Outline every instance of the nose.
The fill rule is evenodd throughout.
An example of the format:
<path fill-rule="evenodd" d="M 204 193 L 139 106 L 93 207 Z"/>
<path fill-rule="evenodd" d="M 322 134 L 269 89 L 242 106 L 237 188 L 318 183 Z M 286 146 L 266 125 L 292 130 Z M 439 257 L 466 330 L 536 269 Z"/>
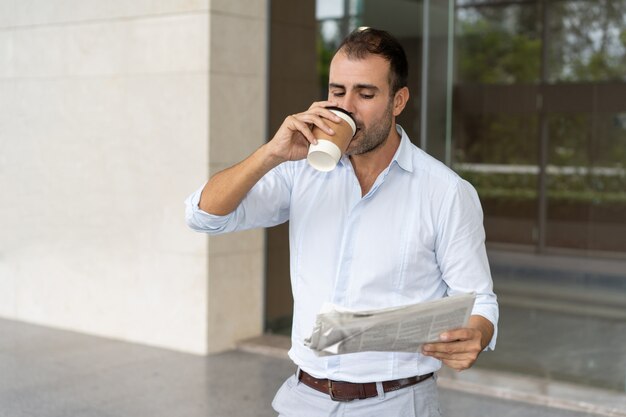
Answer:
<path fill-rule="evenodd" d="M 343 98 L 339 105 L 341 107 L 345 110 L 348 111 L 353 117 L 356 110 L 355 103 L 355 99 L 354 95 L 350 93 L 346 93 Z"/>

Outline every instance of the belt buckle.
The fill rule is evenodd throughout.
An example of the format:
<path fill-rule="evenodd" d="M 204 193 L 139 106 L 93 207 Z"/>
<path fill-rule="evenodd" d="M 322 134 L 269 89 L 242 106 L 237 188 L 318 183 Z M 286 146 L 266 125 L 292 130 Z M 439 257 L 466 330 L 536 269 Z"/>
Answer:
<path fill-rule="evenodd" d="M 352 401 L 352 399 L 340 398 L 336 396 L 335 397 L 335 393 L 333 389 L 333 381 L 329 379 L 328 382 L 328 390 L 331 400 L 339 402 L 347 402 Z"/>

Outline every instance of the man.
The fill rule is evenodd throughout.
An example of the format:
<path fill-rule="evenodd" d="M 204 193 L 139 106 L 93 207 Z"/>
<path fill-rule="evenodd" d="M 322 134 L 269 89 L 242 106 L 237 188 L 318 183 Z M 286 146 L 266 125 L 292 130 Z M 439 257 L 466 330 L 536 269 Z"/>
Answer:
<path fill-rule="evenodd" d="M 187 199 L 187 222 L 192 228 L 214 234 L 275 225 L 290 220 L 291 279 L 294 302 L 291 358 L 299 368 L 297 374 L 287 380 L 272 403 L 281 416 L 324 416 L 347 415 L 372 416 L 439 415 L 437 389 L 432 373 L 440 368 L 441 362 L 458 371 L 471 367 L 481 351 L 495 345 L 494 330 L 499 316 L 485 251 L 481 208 L 475 190 L 452 171 L 410 143 L 405 131 L 394 122 L 409 100 L 407 59 L 401 45 L 387 32 L 371 29 L 353 31 L 338 49 L 330 65 L 328 100 L 314 103 L 305 111 L 286 118 L 272 139 L 240 163 L 213 176 L 205 186 Z M 353 310 L 373 309 L 417 303 L 473 290 L 478 295 L 467 327 L 443 333 L 437 343 L 425 345 L 421 353 L 367 352 L 318 358 L 303 342 L 310 334 L 322 303 L 331 302 Z M 340 121 L 326 107 L 341 106 L 356 119 L 357 132 L 335 170 L 326 173 L 314 170 L 305 160 L 309 143 L 317 143 L 310 130 L 314 125 L 333 134 L 325 120 Z"/>

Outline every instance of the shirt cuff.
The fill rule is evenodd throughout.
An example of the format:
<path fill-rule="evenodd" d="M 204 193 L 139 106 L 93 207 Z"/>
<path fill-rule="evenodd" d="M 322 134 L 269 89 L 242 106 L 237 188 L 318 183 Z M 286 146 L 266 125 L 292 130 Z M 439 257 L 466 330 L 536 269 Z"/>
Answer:
<path fill-rule="evenodd" d="M 189 227 L 194 230 L 210 233 L 219 233 L 224 231 L 229 219 L 229 215 L 221 216 L 211 214 L 204 211 L 199 208 L 199 203 L 202 191 L 204 187 L 203 186 L 189 196 L 185 201 L 186 208 L 185 213 L 186 222 Z"/>
<path fill-rule="evenodd" d="M 471 315 L 478 315 L 488 320 L 492 323 L 494 329 L 492 337 L 489 343 L 482 351 L 494 350 L 496 345 L 498 330 L 498 315 L 496 311 L 495 315 L 491 312 L 484 311 L 484 309 L 476 309 L 476 308 L 472 311 Z"/>

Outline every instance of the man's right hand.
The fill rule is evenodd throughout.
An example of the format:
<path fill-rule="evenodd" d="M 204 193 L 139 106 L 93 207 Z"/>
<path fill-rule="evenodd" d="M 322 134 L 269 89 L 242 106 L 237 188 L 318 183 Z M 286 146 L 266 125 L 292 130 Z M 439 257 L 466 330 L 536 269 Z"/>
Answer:
<path fill-rule="evenodd" d="M 266 150 L 276 165 L 286 161 L 291 161 L 303 159 L 307 156 L 309 144 L 316 144 L 317 142 L 312 132 L 312 127 L 316 126 L 330 134 L 334 134 L 333 130 L 324 122 L 324 119 L 328 119 L 338 123 L 341 119 L 325 107 L 337 106 L 337 103 L 332 101 L 320 101 L 312 104 L 307 111 L 286 117 L 274 136 L 271 141 L 266 144 Z"/>

